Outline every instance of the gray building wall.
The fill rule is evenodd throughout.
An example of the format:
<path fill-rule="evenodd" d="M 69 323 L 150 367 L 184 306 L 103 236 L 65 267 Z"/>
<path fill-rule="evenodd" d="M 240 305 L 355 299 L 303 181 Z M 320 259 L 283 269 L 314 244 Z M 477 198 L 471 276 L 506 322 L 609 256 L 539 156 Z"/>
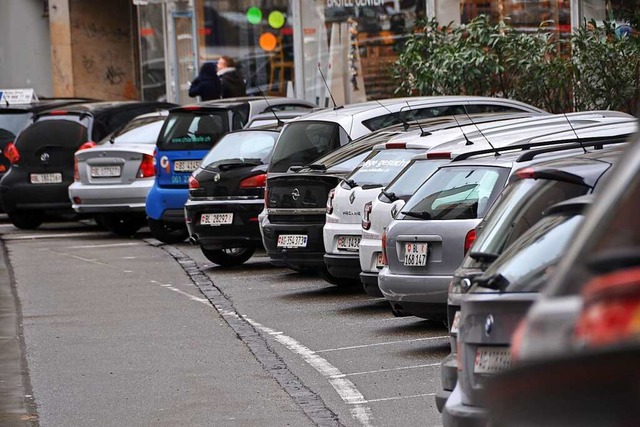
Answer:
<path fill-rule="evenodd" d="M 46 13 L 44 0 L 0 0 L 0 88 L 34 88 L 37 94 L 41 96 L 53 96 L 53 89 L 51 70 L 51 60 L 49 26 L 49 20 Z"/>

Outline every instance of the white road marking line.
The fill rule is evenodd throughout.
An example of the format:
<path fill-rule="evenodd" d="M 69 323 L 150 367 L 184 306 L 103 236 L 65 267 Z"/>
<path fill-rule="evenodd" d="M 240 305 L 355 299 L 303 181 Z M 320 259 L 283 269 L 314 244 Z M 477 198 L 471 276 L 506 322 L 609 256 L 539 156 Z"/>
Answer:
<path fill-rule="evenodd" d="M 75 249 L 96 248 L 121 247 L 128 246 L 139 246 L 144 244 L 144 243 L 133 242 L 131 243 L 123 243 L 103 244 L 87 245 L 75 246 L 65 247 L 68 249 Z"/>
<path fill-rule="evenodd" d="M 103 266 L 112 267 L 111 265 L 104 263 L 101 262 L 94 259 L 85 258 L 80 256 L 69 254 L 62 252 L 56 251 L 49 248 L 43 248 L 43 250 L 49 251 L 55 254 L 68 257 L 82 261 L 94 264 Z"/>
<path fill-rule="evenodd" d="M 294 339 L 274 330 L 264 326 L 244 316 L 243 317 L 246 321 L 256 328 L 271 336 L 277 341 L 302 358 L 307 363 L 327 379 L 345 403 L 353 406 L 350 411 L 353 417 L 364 426 L 372 426 L 372 416 L 371 409 L 364 405 L 368 402 L 351 381 L 345 378 L 342 373 L 325 359 L 319 356 L 315 352 L 298 342 Z"/>
<path fill-rule="evenodd" d="M 436 393 L 428 393 L 424 394 L 420 394 L 407 396 L 401 396 L 385 398 L 373 399 L 368 400 L 369 404 L 370 403 L 389 401 L 396 400 L 413 398 L 426 397 L 431 397 L 436 395 Z"/>
<path fill-rule="evenodd" d="M 404 370 L 413 369 L 418 369 L 428 367 L 434 367 L 438 366 L 439 367 L 442 363 L 433 363 L 429 364 L 425 364 L 393 368 L 368 371 L 358 372 L 346 374 L 344 375 L 348 376 L 352 376 L 372 374 Z"/>
<path fill-rule="evenodd" d="M 4 235 L 2 239 L 7 241 L 11 240 L 27 240 L 50 239 L 56 238 L 79 237 L 95 237 L 109 235 L 105 232 L 78 232 L 76 233 L 54 234 L 45 234 L 23 235 Z"/>
<path fill-rule="evenodd" d="M 211 306 L 211 304 L 209 300 L 205 298 L 200 298 L 195 296 L 176 288 L 171 284 L 164 284 L 154 280 L 151 280 L 151 283 L 157 284 L 164 288 L 166 288 L 172 291 L 185 296 L 189 298 L 191 300 L 197 302 L 202 303 L 206 305 Z"/>
<path fill-rule="evenodd" d="M 362 345 L 343 347 L 339 348 L 335 348 L 320 350 L 316 351 L 316 353 L 321 353 L 337 351 L 356 349 L 372 347 L 377 346 L 399 344 L 414 342 L 443 339 L 450 339 L 449 335 L 445 336 L 441 336 L 420 338 L 408 340 L 393 341 L 378 343 Z"/>

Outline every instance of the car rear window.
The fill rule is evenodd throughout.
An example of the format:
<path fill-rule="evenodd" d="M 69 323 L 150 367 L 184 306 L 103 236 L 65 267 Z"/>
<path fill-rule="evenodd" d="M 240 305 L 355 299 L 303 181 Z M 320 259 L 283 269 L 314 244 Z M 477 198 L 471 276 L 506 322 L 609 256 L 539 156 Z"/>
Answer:
<path fill-rule="evenodd" d="M 520 179 L 507 186 L 501 194 L 479 227 L 482 231 L 478 235 L 472 249 L 473 252 L 487 253 L 499 255 L 519 237 L 541 218 L 544 211 L 553 204 L 586 194 L 589 190 L 589 186 L 548 179 Z M 463 266 L 468 267 L 475 267 L 477 263 L 471 257 L 466 257 Z"/>
<path fill-rule="evenodd" d="M 385 189 L 385 193 L 390 194 L 392 193 L 399 198 L 405 199 L 414 194 L 419 187 L 442 165 L 449 162 L 448 160 L 417 159 L 412 161 L 401 171 L 397 175 L 388 185 Z M 379 197 L 386 197 L 383 192 Z"/>
<path fill-rule="evenodd" d="M 156 144 L 159 134 L 164 122 L 165 116 L 157 116 L 155 117 L 147 117 L 133 120 L 120 130 L 101 140 L 98 144 L 112 143 L 116 145 L 123 144 Z"/>
<path fill-rule="evenodd" d="M 461 166 L 459 167 L 443 167 L 436 171 L 416 192 L 409 200 L 401 212 L 410 217 L 435 220 L 472 219 L 481 218 L 503 187 L 508 175 L 509 169 L 497 167 Z"/>
<path fill-rule="evenodd" d="M 269 172 L 285 172 L 292 166 L 305 166 L 327 153 L 343 145 L 347 144 L 350 140 L 349 136 L 338 124 L 330 122 L 321 122 L 299 121 L 301 122 L 290 123 L 284 128 L 276 144 L 270 165 Z"/>
<path fill-rule="evenodd" d="M 201 163 L 202 167 L 210 166 L 214 166 L 222 161 L 235 160 L 242 162 L 246 162 L 267 163 L 271 155 L 272 150 L 279 134 L 278 132 L 258 131 L 248 131 L 244 132 L 231 133 L 224 136 L 219 141 L 203 159 Z"/>
<path fill-rule="evenodd" d="M 65 118 L 58 118 L 56 119 L 44 117 L 26 128 L 20 135 L 16 141 L 16 145 L 20 151 L 34 151 L 46 146 L 57 146 L 68 149 L 74 150 L 88 140 L 88 135 L 87 128 L 84 122 L 79 122 L 79 116 L 65 116 Z"/>
<path fill-rule="evenodd" d="M 376 150 L 372 152 L 363 160 L 361 164 L 348 178 L 360 186 L 376 185 L 383 186 L 389 183 L 397 174 L 401 170 L 407 165 L 412 157 L 425 150 L 407 149 L 388 149 L 384 150 Z"/>
<path fill-rule="evenodd" d="M 224 109 L 214 111 L 208 111 L 206 113 L 198 113 L 180 112 L 170 113 L 165 122 L 158 140 L 158 149 L 167 151 L 176 150 L 199 150 L 210 149 L 220 138 L 223 135 L 229 131 L 229 111 Z"/>
<path fill-rule="evenodd" d="M 500 283 L 502 292 L 537 292 L 547 280 L 540 280 L 545 278 L 552 272 L 564 253 L 574 235 L 584 218 L 582 214 L 563 214 L 559 215 L 551 215 L 544 217 L 518 239 L 488 268 L 484 275 L 486 277 L 497 277 L 495 283 Z M 479 286 L 470 290 L 478 292 L 499 291 Z M 498 273 L 501 277 L 497 278 Z"/>
<path fill-rule="evenodd" d="M 31 116 L 31 112 L 18 112 L 14 113 L 0 113 L 0 146 L 4 146 L 8 142 L 14 141 L 17 134 L 28 125 Z"/>

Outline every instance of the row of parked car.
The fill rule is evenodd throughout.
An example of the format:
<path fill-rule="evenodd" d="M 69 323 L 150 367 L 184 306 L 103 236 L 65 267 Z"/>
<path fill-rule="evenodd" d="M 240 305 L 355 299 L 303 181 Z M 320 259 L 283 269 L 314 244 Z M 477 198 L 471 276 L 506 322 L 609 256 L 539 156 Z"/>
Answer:
<path fill-rule="evenodd" d="M 29 126 L 2 150 L 11 165 L 0 181 L 1 205 L 18 228 L 37 228 L 48 211 L 70 209 L 94 216 L 101 225 L 120 235 L 132 235 L 147 222 L 155 238 L 170 244 L 190 238 L 209 260 L 224 267 L 240 266 L 259 248 L 264 247 L 272 263 L 305 273 L 316 273 L 336 286 L 362 286 L 368 294 L 387 299 L 395 316 L 412 315 L 449 324 L 452 352 L 441 364 L 442 387 L 435 397 L 445 425 L 522 425 L 521 419 L 540 420 L 551 415 L 510 395 L 510 387 L 526 388 L 527 367 L 508 371 L 514 360 L 535 360 L 620 341 L 637 334 L 637 302 L 639 229 L 632 213 L 637 189 L 638 148 L 625 144 L 638 128 L 636 118 L 612 110 L 553 115 L 517 101 L 480 97 L 415 97 L 377 101 L 323 110 L 303 101 L 283 98 L 242 98 L 183 106 L 152 103 L 70 103 L 65 107 L 34 112 Z M 101 111 L 137 110 L 128 117 L 101 115 Z M 543 389 L 529 401 L 541 403 L 545 398 Z M 551 419 L 531 424 L 560 425 Z M 533 303 L 529 320 L 521 321 Z"/>

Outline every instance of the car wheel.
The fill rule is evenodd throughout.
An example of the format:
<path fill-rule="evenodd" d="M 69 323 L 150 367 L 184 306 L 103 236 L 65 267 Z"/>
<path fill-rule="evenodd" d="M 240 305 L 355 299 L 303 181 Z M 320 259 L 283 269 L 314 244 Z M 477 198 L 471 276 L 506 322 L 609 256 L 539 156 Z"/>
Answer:
<path fill-rule="evenodd" d="M 7 213 L 10 220 L 15 227 L 22 229 L 27 229 L 29 230 L 38 228 L 42 223 L 44 219 L 44 214 L 42 211 L 30 210 L 15 210 Z"/>
<path fill-rule="evenodd" d="M 184 223 L 170 222 L 148 218 L 147 220 L 152 236 L 161 242 L 171 244 L 183 242 L 188 236 L 188 231 Z"/>
<path fill-rule="evenodd" d="M 240 265 L 247 261 L 254 253 L 256 249 L 255 247 L 232 248 L 226 249 L 208 249 L 201 247 L 202 252 L 208 260 L 223 267 L 231 267 Z"/>
<path fill-rule="evenodd" d="M 141 228 L 145 225 L 145 215 L 125 214 L 100 214 L 99 216 L 101 224 L 109 231 L 119 236 L 127 237 L 132 236 Z"/>
<path fill-rule="evenodd" d="M 318 270 L 319 276 L 329 283 L 341 287 L 349 287 L 354 286 L 361 285 L 360 281 L 349 278 L 341 278 L 334 276 L 328 271 L 326 267 L 325 267 Z"/>

